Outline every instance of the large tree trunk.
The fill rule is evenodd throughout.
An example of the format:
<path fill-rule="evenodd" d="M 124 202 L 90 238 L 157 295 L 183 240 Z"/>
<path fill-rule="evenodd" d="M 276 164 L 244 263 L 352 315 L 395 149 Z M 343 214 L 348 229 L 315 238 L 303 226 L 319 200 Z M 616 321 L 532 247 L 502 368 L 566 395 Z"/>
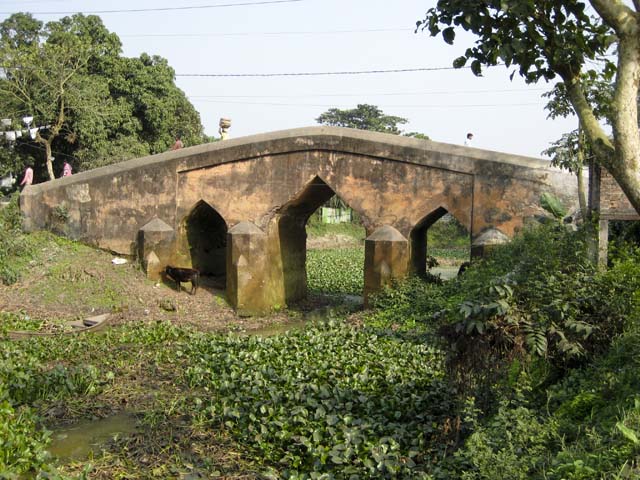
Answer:
<path fill-rule="evenodd" d="M 596 152 L 598 157 L 620 186 L 634 208 L 640 215 L 640 137 L 638 130 L 637 98 L 640 81 L 640 28 L 639 13 L 634 11 L 620 0 L 591 0 L 592 4 L 606 23 L 614 29 L 618 37 L 618 62 L 613 105 L 613 127 L 614 143 L 610 158 L 602 158 L 603 151 Z M 585 131 L 592 141 L 591 132 L 585 127 Z M 634 6 L 638 9 L 640 2 L 635 1 Z M 596 147 L 601 146 L 594 143 Z"/>

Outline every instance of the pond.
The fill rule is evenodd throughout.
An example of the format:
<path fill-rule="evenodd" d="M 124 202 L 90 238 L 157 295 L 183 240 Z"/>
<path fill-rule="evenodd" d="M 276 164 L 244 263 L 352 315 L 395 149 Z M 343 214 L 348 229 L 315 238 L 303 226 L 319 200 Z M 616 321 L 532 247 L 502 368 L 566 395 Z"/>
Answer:
<path fill-rule="evenodd" d="M 92 455 L 98 454 L 114 437 L 121 437 L 136 432 L 136 417 L 131 413 L 122 413 L 102 419 L 81 422 L 75 425 L 53 430 L 52 440 L 48 450 L 54 457 L 63 462 L 77 461 L 86 459 Z"/>

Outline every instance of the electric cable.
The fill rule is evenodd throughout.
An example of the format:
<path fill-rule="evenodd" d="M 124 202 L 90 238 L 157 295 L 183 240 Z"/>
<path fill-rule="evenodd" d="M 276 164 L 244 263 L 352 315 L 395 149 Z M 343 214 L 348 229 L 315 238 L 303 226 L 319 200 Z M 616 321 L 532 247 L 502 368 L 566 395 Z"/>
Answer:
<path fill-rule="evenodd" d="M 163 7 L 140 9 L 107 10 L 85 11 L 48 11 L 36 12 L 40 15 L 67 15 L 80 13 L 87 14 L 131 13 L 135 13 L 159 11 L 171 11 L 190 10 L 233 7 L 265 5 L 302 2 L 307 0 L 265 0 L 261 1 L 244 2 L 233 4 L 219 4 L 194 6 L 172 7 Z M 0 12 L 0 14 L 7 15 L 11 15 L 18 12 Z"/>

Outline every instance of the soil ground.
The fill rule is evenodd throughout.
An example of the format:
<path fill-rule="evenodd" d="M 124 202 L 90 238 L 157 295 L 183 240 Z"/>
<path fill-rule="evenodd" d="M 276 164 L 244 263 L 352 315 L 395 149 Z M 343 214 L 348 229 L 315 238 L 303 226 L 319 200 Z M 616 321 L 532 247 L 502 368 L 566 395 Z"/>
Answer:
<path fill-rule="evenodd" d="M 314 297 L 296 306 L 286 313 L 274 313 L 266 317 L 239 317 L 227 303 L 219 279 L 203 277 L 196 295 L 190 295 L 191 284 L 185 283 L 179 291 L 172 280 L 156 282 L 149 281 L 135 263 L 128 262 L 122 265 L 113 265 L 113 254 L 60 240 L 43 239 L 41 250 L 22 273 L 20 280 L 12 286 L 0 286 L 0 311 L 25 314 L 33 318 L 44 318 L 60 320 L 75 320 L 103 313 L 112 313 L 112 325 L 133 320 L 143 320 L 151 322 L 168 320 L 176 324 L 190 326 L 202 331 L 249 331 L 284 322 L 290 317 L 326 304 L 330 300 Z"/>

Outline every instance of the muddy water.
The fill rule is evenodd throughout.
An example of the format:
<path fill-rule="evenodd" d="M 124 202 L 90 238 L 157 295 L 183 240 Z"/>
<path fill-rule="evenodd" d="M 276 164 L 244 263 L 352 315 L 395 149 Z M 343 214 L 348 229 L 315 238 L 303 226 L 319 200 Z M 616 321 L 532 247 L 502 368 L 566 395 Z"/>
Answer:
<path fill-rule="evenodd" d="M 83 422 L 70 427 L 61 428 L 53 431 L 51 443 L 48 450 L 55 457 L 62 461 L 84 460 L 92 454 L 97 454 L 111 440 L 116 436 L 121 437 L 134 432 L 136 428 L 136 419 L 132 413 L 122 413 L 103 419 Z"/>

